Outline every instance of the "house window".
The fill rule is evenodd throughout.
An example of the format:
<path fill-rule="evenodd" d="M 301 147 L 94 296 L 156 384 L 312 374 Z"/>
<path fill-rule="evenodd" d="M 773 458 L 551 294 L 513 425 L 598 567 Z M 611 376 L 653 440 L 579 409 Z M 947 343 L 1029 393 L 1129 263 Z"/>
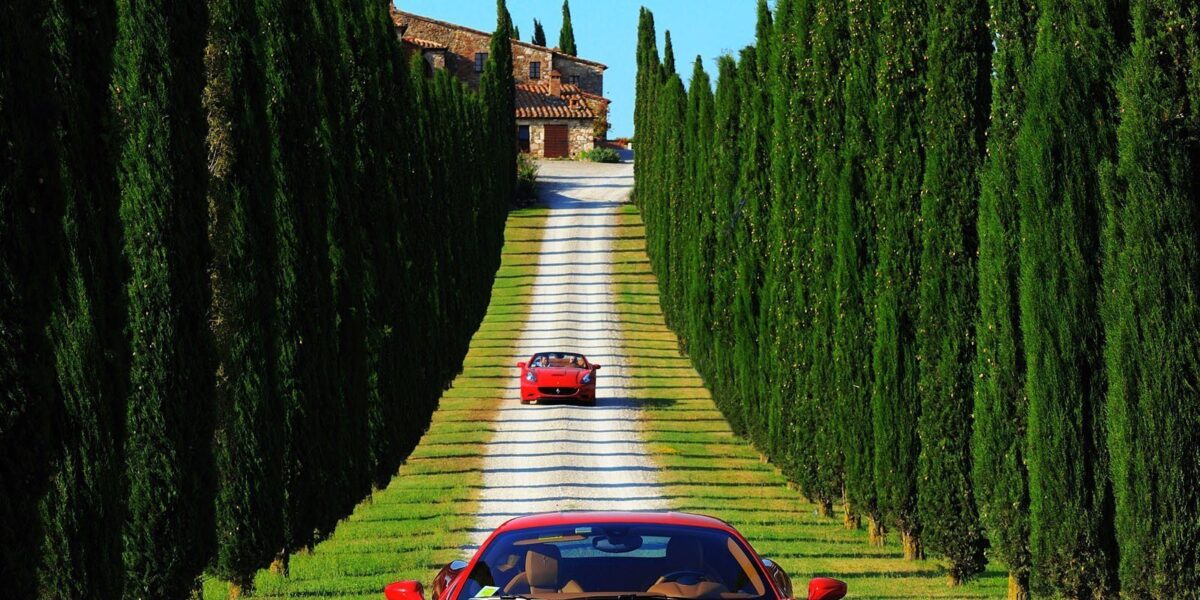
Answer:
<path fill-rule="evenodd" d="M 475 73 L 482 73 L 488 57 L 488 53 L 475 53 Z"/>
<path fill-rule="evenodd" d="M 530 67 L 529 76 L 531 80 L 536 80 L 540 79 L 540 62 L 531 62 Z"/>
<path fill-rule="evenodd" d="M 567 77 L 567 83 L 569 84 L 578 86 L 580 79 L 578 75 L 572 75 Z"/>

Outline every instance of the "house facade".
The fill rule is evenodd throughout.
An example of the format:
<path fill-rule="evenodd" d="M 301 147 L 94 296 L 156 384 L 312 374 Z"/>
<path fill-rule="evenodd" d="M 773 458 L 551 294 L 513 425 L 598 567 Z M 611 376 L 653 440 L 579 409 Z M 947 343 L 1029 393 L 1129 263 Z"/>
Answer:
<path fill-rule="evenodd" d="M 598 139 L 603 140 L 607 134 L 608 100 L 603 97 L 606 66 L 600 63 L 564 54 L 554 49 L 519 41 L 512 41 L 518 138 L 522 150 L 537 157 L 554 158 L 573 156 L 592 149 Z M 489 52 L 492 34 L 454 24 L 393 9 L 392 18 L 405 51 L 411 54 L 420 53 L 431 69 L 445 70 L 477 89 Z"/>

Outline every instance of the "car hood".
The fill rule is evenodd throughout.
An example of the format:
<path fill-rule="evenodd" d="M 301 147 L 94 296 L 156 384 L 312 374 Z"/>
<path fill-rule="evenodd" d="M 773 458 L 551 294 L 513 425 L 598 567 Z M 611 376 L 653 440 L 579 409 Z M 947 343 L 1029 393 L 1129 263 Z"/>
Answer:
<path fill-rule="evenodd" d="M 531 369 L 535 374 L 539 384 L 554 385 L 576 384 L 583 375 L 589 372 L 588 370 L 575 368 L 535 368 Z"/>

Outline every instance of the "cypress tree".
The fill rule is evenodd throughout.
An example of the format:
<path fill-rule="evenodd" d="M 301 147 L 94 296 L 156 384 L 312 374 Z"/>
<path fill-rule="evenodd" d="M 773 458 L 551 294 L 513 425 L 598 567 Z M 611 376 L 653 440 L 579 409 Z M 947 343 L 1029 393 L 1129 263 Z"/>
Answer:
<path fill-rule="evenodd" d="M 545 32 L 543 26 L 538 19 L 534 19 L 534 31 L 532 39 L 532 43 L 539 46 L 546 46 L 547 42 Z"/>
<path fill-rule="evenodd" d="M 51 2 L 45 25 L 53 39 L 54 96 L 63 102 L 55 137 L 60 148 L 64 207 L 63 220 L 64 280 L 50 327 L 63 410 L 55 438 L 58 447 L 52 482 L 41 504 L 46 537 L 42 546 L 41 596 L 47 598 L 118 597 L 122 594 L 123 572 L 121 538 L 125 504 L 123 438 L 127 376 L 120 227 L 109 96 L 116 15 L 113 3 Z"/>
<path fill-rule="evenodd" d="M 326 212 L 330 167 L 317 136 L 323 112 L 313 109 L 321 104 L 315 65 L 321 65 L 314 30 L 316 12 L 310 1 L 297 6 L 282 0 L 258 0 L 264 52 L 277 59 L 266 63 L 265 76 L 268 89 L 275 90 L 276 100 L 267 105 L 267 124 L 271 132 L 271 154 L 276 186 L 272 207 L 275 256 L 275 310 L 273 379 L 283 418 L 284 549 L 291 552 L 308 546 L 314 533 L 335 510 L 328 505 L 337 499 L 335 494 L 328 494 L 325 466 L 329 459 L 318 456 L 328 451 L 312 440 L 325 440 L 331 424 L 323 420 L 334 395 L 330 365 L 337 364 L 327 344 L 334 338 L 331 279 L 327 239 Z M 275 566 L 286 573 L 286 561 Z"/>
<path fill-rule="evenodd" d="M 1120 45 L 1113 28 L 1122 18 L 1109 2 L 1046 0 L 1039 3 L 1038 33 L 1027 88 L 1027 103 L 1018 140 L 1018 190 L 1020 201 L 1020 282 L 1021 330 L 1025 341 L 1029 406 L 1027 437 L 1030 503 L 1031 588 L 1036 595 L 1057 594 L 1073 598 L 1109 596 L 1115 591 L 1115 542 L 1112 538 L 1112 503 L 1103 414 L 1104 381 L 1099 303 L 1100 215 L 1099 166 L 1113 154 L 1113 95 L 1109 80 Z"/>
<path fill-rule="evenodd" d="M 710 167 L 711 163 L 714 102 L 711 80 L 704 68 L 701 57 L 696 56 L 689 87 L 685 145 L 683 158 L 687 166 L 687 185 L 679 216 L 684 220 L 679 231 L 682 235 L 680 272 L 684 282 L 682 301 L 678 308 L 685 334 L 680 339 L 685 349 L 691 353 L 701 373 L 711 376 L 708 363 L 709 331 L 712 326 L 711 309 L 712 216 L 713 198 Z"/>
<path fill-rule="evenodd" d="M 45 490 L 54 452 L 52 424 L 59 420 L 59 402 L 55 388 L 53 349 L 45 333 L 52 317 L 51 306 L 57 297 L 61 248 L 62 186 L 59 176 L 60 157 L 53 133 L 59 122 L 57 97 L 53 94 L 50 40 L 42 28 L 47 15 L 45 2 L 15 1 L 0 6 L 6 33 L 0 39 L 0 140 L 0 245 L 0 407 L 0 525 L 0 572 L 8 595 L 23 598 L 38 597 L 39 546 L 42 536 L 37 502 Z"/>
<path fill-rule="evenodd" d="M 735 228 L 746 226 L 742 221 L 741 202 L 738 198 L 739 164 L 741 160 L 741 141 L 742 83 L 737 64 L 732 56 L 724 55 L 718 59 L 718 79 L 715 104 L 712 150 L 714 156 L 712 173 L 714 212 L 712 232 L 713 240 L 711 323 L 713 330 L 709 354 L 714 378 L 715 395 L 734 432 L 745 432 L 744 405 L 733 385 L 734 341 L 733 318 L 736 289 L 739 284 L 737 277 L 737 264 L 739 249 L 735 241 Z"/>
<path fill-rule="evenodd" d="M 1009 569 L 1009 600 L 1028 599 L 1029 565 L 1029 496 L 1025 440 L 1027 402 L 1024 389 L 1025 367 L 1019 308 L 1019 198 L 1017 192 L 1016 137 L 1025 102 L 1025 88 L 1033 35 L 1033 4 L 1028 0 L 991 0 L 990 29 L 996 41 L 992 64 L 993 99 L 986 160 L 981 176 L 978 216 L 979 257 L 978 261 L 979 319 L 976 331 L 977 349 L 972 447 L 973 489 L 992 554 Z"/>
<path fill-rule="evenodd" d="M 663 63 L 664 79 L 677 74 L 676 64 L 671 35 L 668 29 L 664 34 L 664 48 Z"/>
<path fill-rule="evenodd" d="M 734 314 L 736 338 L 736 360 L 735 364 L 738 393 L 746 407 L 748 434 L 759 448 L 766 448 L 766 442 L 762 434 L 767 419 L 764 405 L 766 396 L 762 385 L 759 359 L 762 345 L 759 336 L 763 312 L 762 303 L 765 267 L 767 263 L 767 238 L 771 208 L 771 134 L 772 130 L 770 44 L 774 26 L 772 15 L 765 0 L 759 0 L 755 46 L 744 50 L 739 71 L 744 92 L 742 165 L 739 183 L 739 196 L 744 204 L 743 214 L 745 226 L 734 228 L 738 235 L 738 275 L 737 308 Z"/>
<path fill-rule="evenodd" d="M 979 189 L 978 172 L 983 158 L 990 104 L 991 44 L 986 27 L 987 0 L 961 0 L 932 6 L 926 28 L 927 64 L 924 130 L 925 167 L 920 206 L 921 242 L 917 344 L 920 371 L 918 389 L 921 405 L 918 429 L 921 442 L 918 469 L 918 508 L 925 547 L 948 558 L 951 584 L 959 584 L 984 571 L 986 542 L 980 526 L 971 483 L 972 367 L 975 355 L 973 337 L 977 311 L 977 279 L 975 265 L 977 253 L 976 200 Z"/>
<path fill-rule="evenodd" d="M 516 41 L 520 41 L 521 37 L 519 27 L 513 23 L 511 35 L 512 40 Z"/>
<path fill-rule="evenodd" d="M 209 305 L 206 232 L 206 157 L 204 115 L 201 99 L 205 80 L 203 59 L 207 18 L 205 4 L 192 2 L 135 3 L 119 0 L 113 93 L 121 128 L 118 169 L 126 256 L 132 272 L 127 286 L 131 359 L 126 452 L 129 498 L 124 550 L 127 596 L 146 598 L 181 598 L 194 589 L 213 549 L 213 488 L 211 440 L 213 429 L 212 360 L 207 318 Z"/>
<path fill-rule="evenodd" d="M 883 538 L 873 476 L 874 447 L 871 408 L 873 321 L 875 254 L 875 228 L 871 191 L 867 181 L 867 168 L 874 155 L 871 126 L 876 50 L 875 28 L 878 21 L 876 4 L 870 0 L 848 0 L 846 61 L 842 77 L 843 134 L 834 221 L 835 228 L 834 301 L 838 316 L 832 334 L 833 387 L 843 460 L 845 498 L 849 524 L 857 526 L 862 517 L 867 517 L 870 542 L 881 546 Z"/>
<path fill-rule="evenodd" d="M 513 73 L 513 59 L 511 41 L 508 34 L 511 29 L 511 20 L 504 0 L 497 0 L 497 27 L 492 37 L 488 62 L 481 80 L 480 87 L 486 109 L 486 121 L 492 129 L 488 132 L 493 142 L 496 171 L 502 179 L 498 192 L 503 202 L 508 203 L 515 195 L 517 150 L 515 114 L 515 83 Z"/>
<path fill-rule="evenodd" d="M 896 0 L 883 12 L 878 29 L 879 48 L 873 130 L 877 145 L 870 179 L 877 219 L 878 274 L 875 306 L 874 379 L 872 405 L 875 448 L 875 479 L 879 509 L 887 524 L 900 530 L 906 559 L 921 558 L 920 523 L 917 511 L 917 459 L 921 448 L 917 428 L 921 405 L 917 389 L 918 370 L 916 341 L 918 310 L 916 280 L 919 267 L 920 230 L 919 221 L 921 177 L 924 171 L 922 141 L 926 4 L 918 0 Z"/>
<path fill-rule="evenodd" d="M 212 289 L 213 334 L 218 360 L 216 387 L 218 414 L 215 449 L 218 478 L 216 509 L 217 556 L 214 573 L 230 583 L 232 597 L 251 591 L 255 571 L 268 565 L 283 546 L 282 407 L 275 393 L 272 369 L 275 290 L 271 203 L 277 187 L 271 165 L 262 51 L 256 42 L 260 24 L 253 5 L 226 0 L 209 3 L 211 24 L 206 58 L 209 80 L 204 94 L 209 126 L 209 233 L 214 253 L 211 283 Z"/>
<path fill-rule="evenodd" d="M 562 10 L 562 25 L 560 31 L 558 48 L 563 53 L 572 56 L 578 55 L 573 29 L 569 4 L 569 0 L 564 0 Z"/>
<path fill-rule="evenodd" d="M 811 27 L 811 57 L 812 72 L 808 88 L 813 108 L 813 123 L 810 136 L 813 159 L 812 232 L 808 252 L 809 310 L 812 322 L 807 348 L 809 368 L 803 390 L 808 404 L 806 410 L 813 422 L 811 472 L 806 494 L 822 506 L 829 506 L 843 495 L 841 450 L 836 427 L 838 410 L 832 358 L 834 329 L 838 318 L 835 293 L 834 266 L 836 259 L 835 228 L 835 210 L 842 164 L 841 150 L 844 116 L 842 88 L 843 66 L 846 59 L 847 11 L 845 0 L 815 0 Z"/>
<path fill-rule="evenodd" d="M 1131 56 L 1121 71 L 1117 87 L 1121 120 L 1118 131 L 1119 152 L 1114 180 L 1106 195 L 1104 318 L 1106 337 L 1108 443 L 1116 502 L 1116 529 L 1120 552 L 1120 587 L 1123 597 L 1181 598 L 1194 596 L 1200 588 L 1200 493 L 1196 483 L 1200 476 L 1200 399 L 1195 386 L 1200 370 L 1195 348 L 1200 347 L 1200 304 L 1196 285 L 1200 278 L 1200 181 L 1196 177 L 1200 164 L 1200 31 L 1200 6 L 1177 0 L 1140 0 L 1132 3 L 1133 40 Z"/>

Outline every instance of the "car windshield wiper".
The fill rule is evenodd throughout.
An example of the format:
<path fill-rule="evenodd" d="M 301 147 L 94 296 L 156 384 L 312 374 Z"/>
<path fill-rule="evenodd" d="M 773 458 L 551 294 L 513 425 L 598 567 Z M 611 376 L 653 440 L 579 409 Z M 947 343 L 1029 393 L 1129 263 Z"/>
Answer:
<path fill-rule="evenodd" d="M 580 596 L 576 596 L 571 600 L 689 600 L 683 597 L 671 596 L 659 593 L 633 592 L 629 593 L 605 594 L 587 594 Z"/>

